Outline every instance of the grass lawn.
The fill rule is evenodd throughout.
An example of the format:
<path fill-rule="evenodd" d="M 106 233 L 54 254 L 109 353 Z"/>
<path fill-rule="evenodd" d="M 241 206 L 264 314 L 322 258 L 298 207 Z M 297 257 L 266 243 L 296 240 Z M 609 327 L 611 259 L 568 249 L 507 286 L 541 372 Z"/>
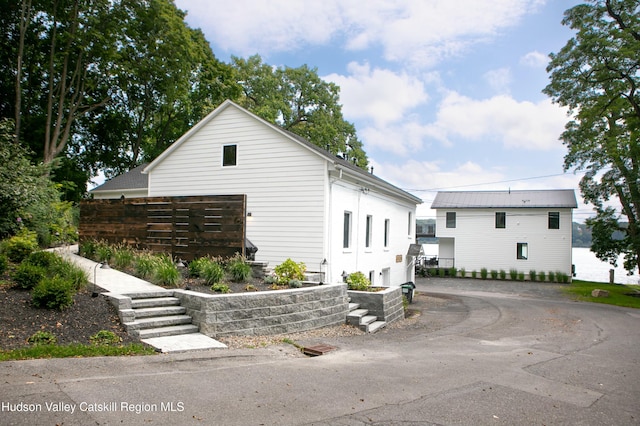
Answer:
<path fill-rule="evenodd" d="M 118 346 L 96 346 L 79 344 L 59 345 L 39 345 L 6 351 L 0 351 L 0 361 L 18 360 L 48 358 L 83 357 L 108 356 L 143 355 L 149 355 L 156 354 L 156 351 L 151 347 L 141 344 L 133 343 L 128 345 Z"/>
<path fill-rule="evenodd" d="M 575 280 L 563 290 L 577 300 L 598 303 L 609 304 L 613 305 L 640 309 L 640 297 L 636 296 L 631 296 L 630 294 L 640 293 L 640 287 L 622 285 L 601 283 Z M 599 289 L 609 291 L 609 297 L 593 297 L 591 294 L 594 289 Z"/>

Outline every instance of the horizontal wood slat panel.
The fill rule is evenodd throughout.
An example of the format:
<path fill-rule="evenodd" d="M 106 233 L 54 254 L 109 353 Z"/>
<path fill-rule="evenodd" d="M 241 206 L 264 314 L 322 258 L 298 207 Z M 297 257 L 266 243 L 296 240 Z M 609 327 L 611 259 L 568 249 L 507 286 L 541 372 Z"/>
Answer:
<path fill-rule="evenodd" d="M 229 257 L 238 252 L 244 253 L 246 228 L 246 195 L 225 195 L 215 196 L 157 197 L 111 200 L 83 200 L 80 205 L 80 218 L 79 235 L 80 243 L 87 240 L 104 240 L 110 243 L 125 243 L 141 249 L 171 253 L 173 257 L 188 260 L 207 255 Z"/>

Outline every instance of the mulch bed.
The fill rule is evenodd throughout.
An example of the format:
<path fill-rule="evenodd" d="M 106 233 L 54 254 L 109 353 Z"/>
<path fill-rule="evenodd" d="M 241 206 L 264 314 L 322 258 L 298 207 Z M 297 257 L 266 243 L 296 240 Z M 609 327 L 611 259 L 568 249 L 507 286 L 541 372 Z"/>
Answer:
<path fill-rule="evenodd" d="M 75 343 L 90 344 L 90 337 L 99 331 L 106 330 L 111 331 L 121 337 L 124 344 L 138 341 L 130 337 L 125 331 L 119 320 L 115 307 L 103 296 L 92 298 L 90 289 L 80 291 L 74 298 L 74 304 L 69 308 L 62 311 L 36 308 L 31 305 L 31 295 L 29 291 L 0 285 L 0 350 L 9 350 L 29 346 L 27 339 L 38 331 L 47 331 L 53 333 L 57 338 L 58 344 L 66 344 Z"/>

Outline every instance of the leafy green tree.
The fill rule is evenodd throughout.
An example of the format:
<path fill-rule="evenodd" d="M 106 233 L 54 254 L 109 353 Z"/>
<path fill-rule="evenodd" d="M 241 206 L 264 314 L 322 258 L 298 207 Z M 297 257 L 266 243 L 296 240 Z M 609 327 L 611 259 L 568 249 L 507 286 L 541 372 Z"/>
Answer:
<path fill-rule="evenodd" d="M 640 4 L 637 0 L 590 0 L 566 11 L 563 23 L 577 32 L 558 53 L 550 55 L 551 60 L 547 69 L 552 81 L 543 91 L 556 102 L 569 108 L 570 119 L 561 137 L 568 150 L 564 164 L 565 170 L 573 168 L 586 171 L 579 185 L 584 199 L 594 205 L 597 215 L 586 222 L 592 229 L 593 244 L 592 249 L 598 258 L 615 264 L 619 254 L 625 254 L 624 267 L 631 273 L 637 268 L 640 254 L 640 92 Z M 621 216 L 613 207 L 605 205 L 611 199 L 618 199 L 622 208 Z M 624 239 L 618 240 L 611 237 L 615 231 L 624 231 Z M 627 227 L 621 225 L 622 216 L 626 217 Z"/>
<path fill-rule="evenodd" d="M 208 43 L 200 30 L 191 29 L 184 21 L 185 14 L 169 0 L 152 0 L 144 2 L 121 2 L 120 8 L 121 30 L 118 40 L 119 47 L 115 61 L 111 67 L 114 84 L 109 104 L 86 117 L 80 143 L 85 148 L 82 152 L 87 164 L 106 170 L 107 176 L 112 176 L 154 158 L 227 97 L 236 97 L 239 93 L 239 86 L 233 81 L 230 67 L 216 59 Z"/>
<path fill-rule="evenodd" d="M 238 101 L 244 107 L 268 121 L 279 125 L 285 129 L 304 138 L 322 148 L 336 155 L 340 154 L 361 168 L 367 168 L 368 160 L 361 143 L 358 139 L 354 125 L 343 118 L 341 105 L 339 103 L 339 87 L 320 78 L 315 68 L 310 68 L 306 65 L 297 68 L 285 67 L 275 68 L 262 62 L 261 56 L 255 55 L 247 59 L 232 57 L 232 65 L 236 73 L 236 78 L 243 91 Z"/>
<path fill-rule="evenodd" d="M 28 157 L 28 153 L 20 144 L 16 143 L 14 135 L 15 126 L 11 120 L 5 119 L 0 121 L 0 240 L 14 234 L 27 222 L 27 211 L 49 201 L 49 182 L 46 176 L 46 167 L 32 165 Z"/>

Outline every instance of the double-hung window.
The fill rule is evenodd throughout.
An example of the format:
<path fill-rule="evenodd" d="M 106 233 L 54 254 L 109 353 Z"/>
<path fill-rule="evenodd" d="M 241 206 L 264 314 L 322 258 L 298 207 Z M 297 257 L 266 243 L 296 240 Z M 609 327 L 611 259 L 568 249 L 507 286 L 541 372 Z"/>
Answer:
<path fill-rule="evenodd" d="M 351 247 L 351 221 L 352 213 L 347 211 L 344 212 L 343 235 L 343 248 L 347 249 Z"/>
<path fill-rule="evenodd" d="M 560 227 L 560 213 L 558 212 L 549 212 L 548 215 L 548 229 L 559 229 Z"/>
<path fill-rule="evenodd" d="M 222 162 L 222 167 L 237 166 L 237 145 L 233 144 L 233 145 L 223 145 Z"/>
<path fill-rule="evenodd" d="M 446 212 L 446 228 L 456 228 L 456 212 Z"/>
<path fill-rule="evenodd" d="M 495 228 L 503 229 L 506 228 L 506 212 L 496 212 L 495 215 Z"/>
<path fill-rule="evenodd" d="M 390 220 L 391 219 L 385 219 L 384 224 L 384 248 L 388 248 L 389 244 L 390 221 Z"/>
<path fill-rule="evenodd" d="M 372 242 L 372 228 L 373 228 L 372 224 L 373 220 L 371 215 L 367 215 L 366 218 L 366 228 L 365 243 L 365 247 L 367 248 L 371 248 Z"/>
<path fill-rule="evenodd" d="M 528 258 L 528 243 L 517 243 L 517 259 L 522 260 L 527 260 Z"/>

